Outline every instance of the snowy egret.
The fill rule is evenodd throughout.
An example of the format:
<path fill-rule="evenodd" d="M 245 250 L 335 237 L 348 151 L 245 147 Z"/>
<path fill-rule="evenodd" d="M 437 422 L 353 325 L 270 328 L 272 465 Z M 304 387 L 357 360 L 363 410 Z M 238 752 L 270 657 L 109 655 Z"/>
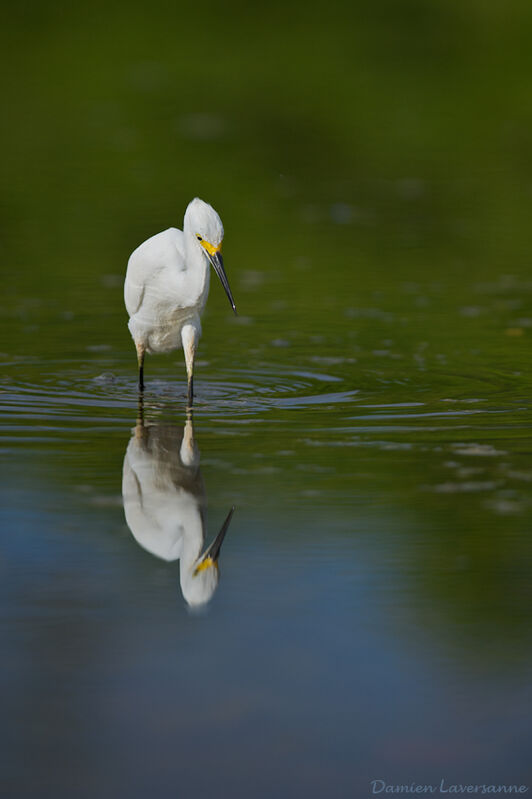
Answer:
<path fill-rule="evenodd" d="M 222 544 L 233 514 L 234 506 L 229 512 L 220 530 L 210 545 L 202 552 L 204 541 L 205 491 L 199 467 L 199 451 L 195 442 L 191 417 L 187 418 L 183 433 L 174 425 L 145 424 L 141 414 L 128 445 L 123 464 L 122 494 L 125 517 L 130 531 L 140 546 L 157 557 L 169 562 L 180 559 L 180 581 L 182 593 L 189 607 L 199 607 L 210 600 L 217 586 L 219 577 L 218 560 Z"/>
<path fill-rule="evenodd" d="M 221 250 L 224 232 L 221 220 L 213 207 L 196 197 L 187 207 L 184 217 L 183 231 L 170 228 L 147 239 L 129 257 L 124 289 L 125 306 L 130 317 L 128 326 L 136 346 L 139 372 L 138 379 L 140 391 L 144 388 L 144 363 L 145 353 L 169 352 L 183 346 L 188 382 L 188 404 L 192 405 L 194 358 L 201 331 L 200 317 L 207 299 L 209 288 L 209 262 L 213 266 L 225 290 L 235 314 L 236 308 L 224 267 Z"/>

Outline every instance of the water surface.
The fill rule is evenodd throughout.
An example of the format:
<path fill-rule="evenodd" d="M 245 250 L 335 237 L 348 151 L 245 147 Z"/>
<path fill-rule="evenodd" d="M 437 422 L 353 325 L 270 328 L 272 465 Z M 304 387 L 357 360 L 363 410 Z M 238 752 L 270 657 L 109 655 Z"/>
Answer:
<path fill-rule="evenodd" d="M 87 18 L 82 10 L 52 9 L 47 19 L 11 10 L 4 54 L 10 57 L 10 128 L 3 134 L 5 191 L 2 248 L 0 415 L 3 669 L 3 791 L 7 797 L 245 796 L 369 797 L 371 779 L 400 783 L 530 784 L 531 429 L 530 331 L 532 327 L 532 281 L 530 277 L 527 49 L 519 46 L 528 6 L 502 19 L 487 9 L 460 10 L 440 2 L 404 15 L 342 5 L 342 25 L 308 11 L 304 20 L 288 7 L 225 16 L 207 3 L 213 30 L 190 8 L 169 20 L 203 32 L 216 58 L 217 92 L 212 92 L 213 61 L 193 59 L 193 36 L 179 39 L 158 7 L 149 16 L 136 4 Z M 233 318 L 221 287 L 213 279 L 198 356 L 194 413 L 187 417 L 182 353 L 147 358 L 143 408 L 136 390 L 136 359 L 121 302 L 127 256 L 147 235 L 180 222 L 186 203 L 196 193 L 216 205 L 225 223 L 224 257 L 240 317 Z M 235 510 L 220 553 L 219 575 L 199 602 L 188 603 L 177 555 L 213 541 L 233 505 Z M 123 466 L 135 449 L 142 508 L 164 538 L 148 538 L 124 512 Z"/>

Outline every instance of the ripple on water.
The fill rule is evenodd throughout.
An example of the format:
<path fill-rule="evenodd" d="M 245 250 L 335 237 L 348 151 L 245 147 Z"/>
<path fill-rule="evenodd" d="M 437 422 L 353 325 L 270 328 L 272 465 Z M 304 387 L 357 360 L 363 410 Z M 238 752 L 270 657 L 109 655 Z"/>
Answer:
<path fill-rule="evenodd" d="M 25 429 L 27 435 L 37 430 L 68 428 L 94 423 L 117 424 L 129 423 L 138 406 L 138 393 L 134 377 L 109 371 L 90 376 L 85 371 L 71 369 L 59 371 L 48 371 L 41 381 L 18 380 L 6 376 L 0 385 L 0 410 L 2 414 L 0 428 L 5 432 L 19 428 Z M 255 416 L 273 409 L 301 408 L 353 402 L 357 390 L 338 391 L 330 389 L 342 381 L 335 376 L 307 371 L 293 371 L 266 364 L 263 369 L 245 371 L 235 370 L 214 379 L 203 377 L 196 382 L 194 413 L 199 416 L 242 418 Z M 165 409 L 180 412 L 185 409 L 186 389 L 184 381 L 173 379 L 151 379 L 147 384 L 144 394 L 145 407 L 156 411 Z"/>
<path fill-rule="evenodd" d="M 433 397 L 425 401 L 409 391 L 380 387 L 359 389 L 329 372 L 264 362 L 246 370 L 240 368 L 226 369 L 210 377 L 207 370 L 197 378 L 194 417 L 224 421 L 226 426 L 216 425 L 220 436 L 236 426 L 265 423 L 275 411 L 283 412 L 277 419 L 287 426 L 292 420 L 306 440 L 314 446 L 435 446 L 444 442 L 453 446 L 455 454 L 487 457 L 504 453 L 505 448 L 485 442 L 491 431 L 505 429 L 517 435 L 520 429 L 531 427 L 529 409 L 504 403 L 500 394 L 495 405 L 477 395 L 473 401 L 464 396 L 449 407 L 449 397 Z M 0 430 L 12 438 L 48 435 L 53 431 L 85 429 L 87 424 L 120 427 L 132 424 L 138 409 L 138 395 L 135 377 L 130 370 L 91 372 L 91 366 L 55 362 L 43 376 L 41 364 L 15 365 L 0 382 Z M 144 394 L 145 411 L 155 415 L 182 415 L 186 406 L 186 382 L 173 375 L 167 379 L 149 379 Z M 26 377 L 31 373 L 34 379 L 15 380 L 18 365 Z"/>

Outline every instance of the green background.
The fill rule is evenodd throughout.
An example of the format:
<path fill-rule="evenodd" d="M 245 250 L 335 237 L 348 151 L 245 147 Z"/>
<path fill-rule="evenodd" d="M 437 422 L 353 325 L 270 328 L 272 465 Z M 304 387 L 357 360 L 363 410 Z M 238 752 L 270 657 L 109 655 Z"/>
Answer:
<path fill-rule="evenodd" d="M 530 697 L 531 427 L 530 397 L 532 136 L 532 10 L 528 2 L 380 1 L 320 5 L 221 3 L 20 3 L 3 9 L 0 29 L 3 101 L 0 236 L 2 279 L 0 333 L 5 535 L 4 603 L 10 654 L 3 681 L 16 731 L 9 738 L 9 795 L 35 796 L 35 780 L 48 795 L 174 796 L 177 783 L 189 795 L 206 795 L 220 785 L 235 796 L 366 795 L 370 779 L 514 783 L 528 777 L 526 705 Z M 124 523 L 120 497 L 122 460 L 137 413 L 136 359 L 121 295 L 128 255 L 143 239 L 169 226 L 180 226 L 187 203 L 196 195 L 214 205 L 225 223 L 224 259 L 240 316 L 233 318 L 223 291 L 213 276 L 198 356 L 194 418 L 209 506 L 208 539 L 233 503 L 238 507 L 224 548 L 221 587 L 204 619 L 190 618 L 177 595 L 176 572 L 136 547 Z M 185 423 L 183 353 L 147 357 L 145 411 L 149 423 Z M 197 771 L 198 750 L 214 760 L 217 769 Z M 213 674 L 223 675 L 223 689 L 213 687 Z M 59 754 L 67 747 L 72 772 Z"/>

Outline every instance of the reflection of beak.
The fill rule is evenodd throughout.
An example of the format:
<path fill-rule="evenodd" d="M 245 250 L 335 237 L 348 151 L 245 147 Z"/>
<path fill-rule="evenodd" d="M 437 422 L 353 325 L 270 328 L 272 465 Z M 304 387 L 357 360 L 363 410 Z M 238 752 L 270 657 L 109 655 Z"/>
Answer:
<path fill-rule="evenodd" d="M 235 303 L 232 294 L 225 271 L 222 255 L 219 251 L 213 251 L 212 253 L 206 250 L 208 257 L 220 280 L 225 290 L 235 315 L 237 314 Z"/>
<path fill-rule="evenodd" d="M 217 567 L 217 563 L 223 541 L 230 524 L 232 516 L 236 507 L 234 505 L 229 512 L 219 532 L 216 537 L 203 555 L 199 563 L 194 570 L 194 575 L 210 567 Z"/>

